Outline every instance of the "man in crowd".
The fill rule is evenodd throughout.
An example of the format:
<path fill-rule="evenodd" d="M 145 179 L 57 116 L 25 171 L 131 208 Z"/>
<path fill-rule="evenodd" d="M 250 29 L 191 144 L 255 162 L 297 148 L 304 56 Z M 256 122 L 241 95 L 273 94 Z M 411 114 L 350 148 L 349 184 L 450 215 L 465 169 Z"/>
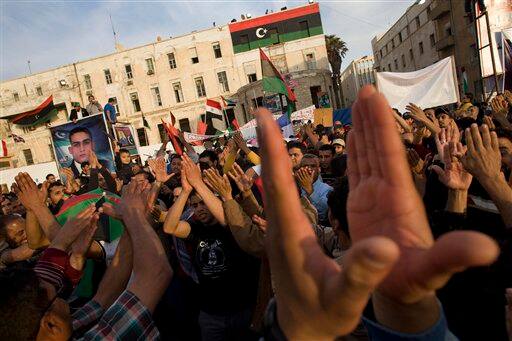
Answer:
<path fill-rule="evenodd" d="M 344 140 L 340 138 L 337 138 L 333 140 L 332 145 L 333 146 L 335 151 L 335 155 L 342 155 L 344 152 L 345 146 L 345 142 Z"/>
<path fill-rule="evenodd" d="M 26 233 L 25 230 L 25 219 L 17 215 L 7 215 L 3 216 L 0 216 L 0 271 L 9 265 L 29 259 L 34 255 L 35 251 L 28 246 Z"/>
<path fill-rule="evenodd" d="M 87 110 L 81 107 L 80 103 L 78 102 L 74 102 L 73 104 L 73 108 L 70 113 L 69 120 L 69 121 L 73 121 L 71 122 L 76 123 L 77 121 L 78 120 L 83 118 L 89 116 L 89 114 Z"/>
<path fill-rule="evenodd" d="M 306 152 L 306 148 L 304 144 L 300 142 L 296 141 L 291 141 L 287 143 L 288 154 L 292 162 L 292 166 L 293 170 L 296 170 L 300 168 L 300 165 L 303 157 Z"/>
<path fill-rule="evenodd" d="M 46 175 L 46 181 L 50 182 L 48 183 L 53 183 L 57 181 L 55 175 L 50 173 L 51 174 Z"/>
<path fill-rule="evenodd" d="M 89 95 L 88 98 L 89 104 L 87 104 L 86 109 L 90 116 L 91 115 L 95 115 L 103 112 L 103 109 L 101 105 L 95 98 L 93 95 Z"/>

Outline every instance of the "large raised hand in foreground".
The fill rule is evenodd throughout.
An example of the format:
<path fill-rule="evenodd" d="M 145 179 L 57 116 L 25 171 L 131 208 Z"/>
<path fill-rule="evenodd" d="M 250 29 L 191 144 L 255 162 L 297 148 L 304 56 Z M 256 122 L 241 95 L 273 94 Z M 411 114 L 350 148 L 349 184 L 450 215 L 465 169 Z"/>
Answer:
<path fill-rule="evenodd" d="M 407 163 L 404 148 L 397 133 L 391 110 L 384 98 L 371 87 L 364 87 L 353 109 L 354 128 L 348 142 L 350 192 L 347 210 L 353 246 L 344 259 L 343 269 L 324 255 L 301 208 L 298 196 L 292 190 L 295 181 L 289 171 L 291 165 L 282 141 L 280 130 L 267 110 L 261 109 L 255 113 L 258 121 L 265 192 L 265 204 L 268 221 L 267 237 L 267 250 L 276 287 L 277 315 L 280 326 L 289 339 L 332 339 L 336 336 L 348 334 L 358 323 L 371 292 L 378 322 L 392 330 L 408 333 L 422 332 L 433 326 L 440 316 L 435 290 L 443 286 L 452 274 L 470 266 L 490 264 L 497 257 L 498 251 L 496 244 L 486 236 L 473 232 L 453 232 L 434 242 L 422 203 L 414 187 Z"/>

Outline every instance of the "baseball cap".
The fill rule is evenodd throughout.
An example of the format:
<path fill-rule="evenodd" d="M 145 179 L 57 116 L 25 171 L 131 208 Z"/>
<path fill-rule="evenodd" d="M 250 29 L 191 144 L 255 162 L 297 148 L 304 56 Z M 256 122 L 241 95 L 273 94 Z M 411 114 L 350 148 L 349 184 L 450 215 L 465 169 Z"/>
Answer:
<path fill-rule="evenodd" d="M 335 128 L 337 126 L 343 126 L 342 122 L 340 121 L 335 121 L 334 124 Z"/>
<path fill-rule="evenodd" d="M 342 139 L 334 139 L 332 143 L 332 145 L 333 145 L 337 144 L 342 146 L 345 147 L 345 141 Z"/>

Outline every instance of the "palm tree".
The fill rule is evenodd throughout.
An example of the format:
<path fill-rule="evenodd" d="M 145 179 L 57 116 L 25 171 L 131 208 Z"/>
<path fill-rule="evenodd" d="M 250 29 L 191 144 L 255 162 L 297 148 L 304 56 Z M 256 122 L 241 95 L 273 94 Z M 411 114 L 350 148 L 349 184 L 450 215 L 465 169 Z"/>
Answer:
<path fill-rule="evenodd" d="M 334 90 L 336 107 L 339 108 L 341 107 L 340 96 L 340 85 L 339 83 L 341 68 L 342 61 L 348 49 L 345 42 L 335 35 L 325 35 L 326 42 L 326 46 L 327 50 L 328 60 L 332 70 L 332 74 L 333 90 Z"/>

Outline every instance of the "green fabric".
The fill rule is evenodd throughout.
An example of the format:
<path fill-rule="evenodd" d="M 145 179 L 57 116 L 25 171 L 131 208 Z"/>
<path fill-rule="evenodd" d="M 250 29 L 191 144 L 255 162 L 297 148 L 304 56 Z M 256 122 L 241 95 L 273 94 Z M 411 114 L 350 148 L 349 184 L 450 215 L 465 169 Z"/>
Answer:
<path fill-rule="evenodd" d="M 16 125 L 27 127 L 31 127 L 42 123 L 50 121 L 51 119 L 52 118 L 58 114 L 58 110 L 56 109 L 52 109 L 48 114 L 40 116 L 36 115 L 33 117 L 31 116 L 26 118 L 22 118 L 21 120 L 16 123 Z M 34 119 L 33 121 L 31 120 Z"/>
<path fill-rule="evenodd" d="M 264 77 L 263 80 L 263 89 L 265 92 L 276 93 L 285 94 L 283 95 L 288 95 L 288 92 L 285 85 L 281 79 L 277 77 Z"/>
<path fill-rule="evenodd" d="M 239 53 L 249 51 L 255 49 L 272 45 L 278 43 L 282 43 L 296 40 L 310 37 L 323 34 L 322 26 L 318 26 L 316 27 L 310 27 L 309 30 L 305 30 L 279 34 L 279 39 L 277 39 L 277 34 L 274 34 L 269 37 L 264 38 L 253 41 L 246 43 L 235 45 L 233 46 L 234 50 L 234 53 Z"/>

